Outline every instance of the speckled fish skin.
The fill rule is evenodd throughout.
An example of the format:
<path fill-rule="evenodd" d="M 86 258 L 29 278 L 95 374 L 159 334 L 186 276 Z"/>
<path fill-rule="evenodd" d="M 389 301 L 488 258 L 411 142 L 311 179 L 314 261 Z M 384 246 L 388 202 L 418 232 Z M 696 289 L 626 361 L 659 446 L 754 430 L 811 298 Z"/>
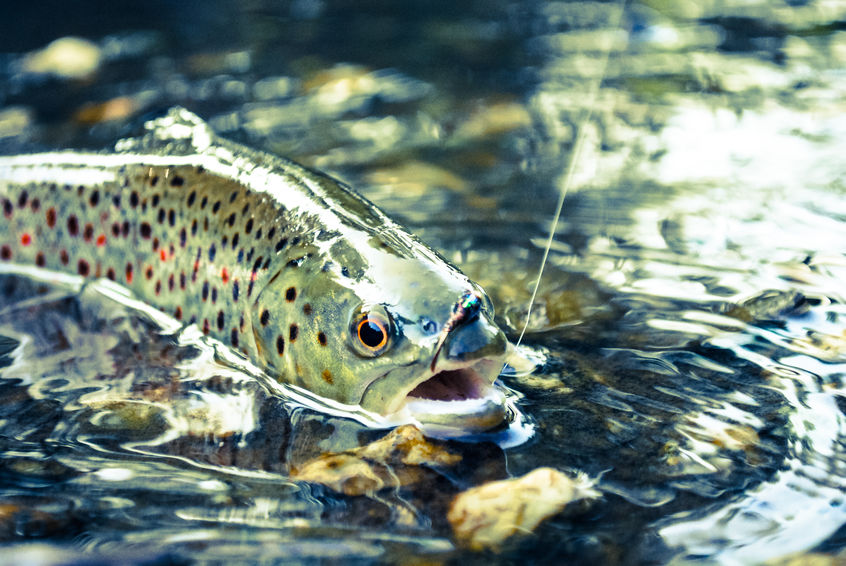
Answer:
<path fill-rule="evenodd" d="M 461 377 L 463 389 L 486 388 L 502 368 L 507 341 L 494 322 L 490 302 L 477 285 L 363 199 L 335 180 L 292 163 L 215 137 L 199 117 L 178 108 L 147 125 L 147 135 L 118 142 L 114 153 L 63 152 L 0 157 L 0 196 L 3 217 L 0 226 L 0 261 L 27 264 L 92 277 L 106 277 L 128 286 L 141 299 L 238 349 L 281 381 L 300 386 L 319 395 L 382 414 L 400 411 L 414 388 L 435 375 L 429 367 L 442 325 L 448 320 L 457 301 L 467 292 L 478 293 L 484 304 L 479 318 L 450 334 L 436 369 Z M 354 323 L 357 312 L 380 309 L 391 321 L 390 347 L 379 356 L 356 349 Z M 483 409 L 460 409 L 433 418 L 441 424 L 472 429 L 488 429 L 504 419 L 503 399 L 496 398 Z"/>

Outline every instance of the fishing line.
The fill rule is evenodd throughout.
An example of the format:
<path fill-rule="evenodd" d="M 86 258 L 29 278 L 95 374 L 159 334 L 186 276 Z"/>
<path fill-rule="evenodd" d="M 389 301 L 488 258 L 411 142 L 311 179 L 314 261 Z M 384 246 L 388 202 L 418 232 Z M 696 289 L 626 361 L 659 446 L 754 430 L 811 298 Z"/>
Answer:
<path fill-rule="evenodd" d="M 582 112 L 582 117 L 577 123 L 577 130 L 573 150 L 569 157 L 564 180 L 559 186 L 559 195 L 555 212 L 550 227 L 541 262 L 530 299 L 524 323 L 515 347 L 519 346 L 527 330 L 542 277 L 554 239 L 555 232 L 562 212 L 565 199 L 573 183 L 575 166 L 578 161 L 585 142 L 585 126 L 592 120 L 601 84 L 605 77 L 608 63 L 613 46 L 614 36 L 610 35 L 610 43 L 602 55 L 599 65 L 599 72 L 596 79 L 590 86 L 587 98 L 588 102 L 587 106 Z M 622 18 L 627 0 L 620 0 L 617 13 L 613 20 L 613 25 L 608 26 L 610 30 L 620 30 Z"/>

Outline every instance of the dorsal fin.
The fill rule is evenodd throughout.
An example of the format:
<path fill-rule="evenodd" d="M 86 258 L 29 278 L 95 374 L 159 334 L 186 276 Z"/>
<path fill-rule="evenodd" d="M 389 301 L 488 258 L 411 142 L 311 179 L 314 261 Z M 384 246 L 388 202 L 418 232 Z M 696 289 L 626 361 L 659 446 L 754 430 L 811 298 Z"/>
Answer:
<path fill-rule="evenodd" d="M 115 145 L 115 150 L 119 152 L 146 152 L 159 154 L 165 152 L 172 155 L 185 155 L 202 152 L 208 149 L 214 138 L 214 134 L 210 127 L 198 116 L 182 107 L 177 106 L 171 108 L 164 114 L 144 121 L 141 135 L 119 140 Z"/>

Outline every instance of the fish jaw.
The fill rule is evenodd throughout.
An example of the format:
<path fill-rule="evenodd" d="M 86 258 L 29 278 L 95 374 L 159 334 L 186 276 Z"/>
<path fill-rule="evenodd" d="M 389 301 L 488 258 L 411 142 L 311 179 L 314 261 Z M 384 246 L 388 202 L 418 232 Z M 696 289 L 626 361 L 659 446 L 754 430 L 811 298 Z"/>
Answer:
<path fill-rule="evenodd" d="M 404 380 L 408 385 L 387 402 L 387 418 L 391 420 L 413 420 L 428 430 L 449 436 L 458 436 L 489 431 L 507 424 L 511 414 L 504 391 L 494 384 L 503 366 L 503 360 L 498 356 L 465 363 L 442 364 L 436 371 L 427 370 L 415 380 Z M 393 380 L 400 376 L 390 376 L 403 368 L 399 368 L 386 375 L 385 379 Z"/>

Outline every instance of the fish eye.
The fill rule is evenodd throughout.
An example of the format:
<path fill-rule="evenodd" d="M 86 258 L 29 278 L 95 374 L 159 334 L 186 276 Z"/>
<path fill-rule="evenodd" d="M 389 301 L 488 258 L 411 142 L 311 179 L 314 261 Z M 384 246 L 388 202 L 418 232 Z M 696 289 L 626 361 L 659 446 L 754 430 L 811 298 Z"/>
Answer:
<path fill-rule="evenodd" d="M 354 349 L 361 355 L 369 357 L 376 357 L 388 350 L 391 345 L 393 337 L 393 326 L 391 318 L 384 308 L 378 305 L 370 307 L 363 307 L 356 312 L 352 318 L 350 326 L 350 333 Z"/>

